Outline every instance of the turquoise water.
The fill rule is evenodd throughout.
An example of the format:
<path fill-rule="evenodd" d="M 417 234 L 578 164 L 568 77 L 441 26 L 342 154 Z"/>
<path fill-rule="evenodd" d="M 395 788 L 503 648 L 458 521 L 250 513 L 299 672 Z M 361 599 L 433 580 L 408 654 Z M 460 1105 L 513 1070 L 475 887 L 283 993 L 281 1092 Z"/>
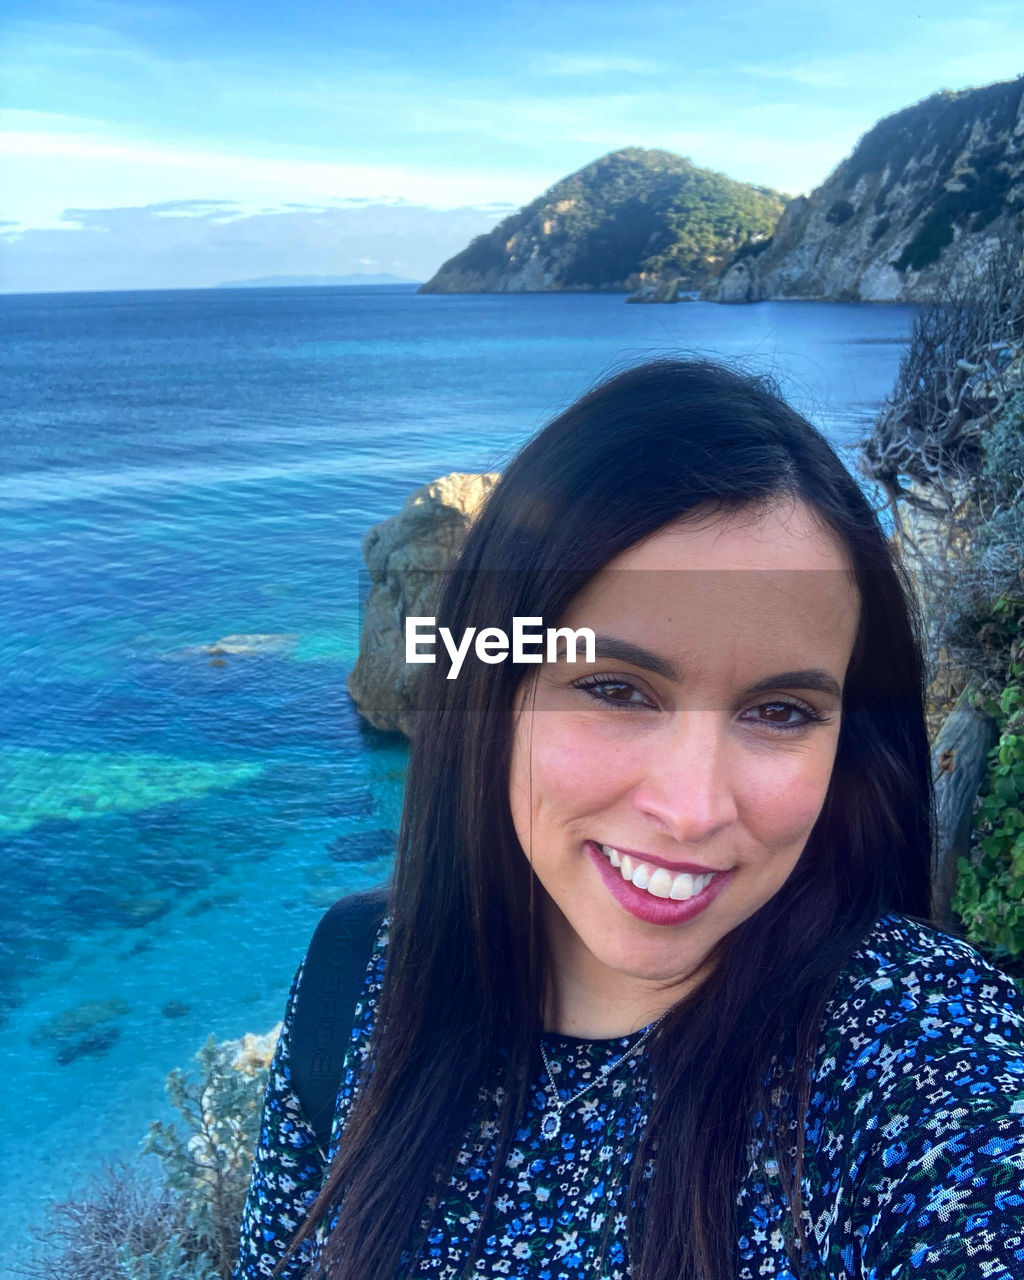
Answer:
<path fill-rule="evenodd" d="M 842 446 L 861 435 L 891 384 L 912 317 L 909 308 L 810 304 L 625 306 L 620 296 L 419 297 L 407 288 L 331 288 L 0 297 L 0 390 L 5 406 L 0 474 L 0 851 L 5 903 L 0 924 L 0 1006 L 5 1090 L 0 1096 L 0 1232 L 15 1254 L 51 1194 L 65 1194 L 108 1155 L 133 1153 L 150 1120 L 165 1115 L 163 1079 L 206 1039 L 266 1031 L 279 1017 L 289 981 L 322 909 L 341 892 L 381 880 L 400 808 L 405 747 L 361 725 L 344 689 L 356 651 L 361 537 L 369 526 L 393 513 L 413 488 L 448 471 L 498 469 L 518 444 L 602 375 L 653 355 L 708 352 L 775 374 L 786 393 Z M 219 639 L 241 636 L 222 657 L 208 653 Z"/>

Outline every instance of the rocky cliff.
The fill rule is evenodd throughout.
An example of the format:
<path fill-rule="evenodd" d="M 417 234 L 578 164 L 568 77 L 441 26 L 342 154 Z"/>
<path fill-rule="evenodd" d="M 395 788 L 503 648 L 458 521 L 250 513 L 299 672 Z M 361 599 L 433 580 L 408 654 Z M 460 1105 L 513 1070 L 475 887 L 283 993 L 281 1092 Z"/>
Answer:
<path fill-rule="evenodd" d="M 359 654 L 346 685 L 360 713 L 379 730 L 399 732 L 412 738 L 416 722 L 418 678 L 424 667 L 405 662 L 405 617 L 434 615 L 434 596 L 443 573 L 460 549 L 468 528 L 499 478 L 497 473 L 451 473 L 419 488 L 409 496 L 398 513 L 367 531 L 361 548 L 371 584 L 364 608 Z"/>
<path fill-rule="evenodd" d="M 679 288 L 696 289 L 717 274 L 740 246 L 769 237 L 783 208 L 783 199 L 773 191 L 732 181 L 724 175 L 696 167 L 689 160 L 664 151 L 629 148 L 608 155 L 564 179 L 444 264 L 420 292 L 434 293 L 632 290 L 657 281 L 678 281 Z"/>
<path fill-rule="evenodd" d="M 969 278 L 999 246 L 1012 222 L 1019 221 L 1024 205 L 1024 82 L 1023 78 L 960 92 L 943 91 L 880 121 L 863 137 L 854 150 L 811 195 L 789 202 L 771 239 L 741 249 L 719 280 L 704 288 L 704 296 L 728 303 L 777 298 L 919 302 L 934 299 L 948 281 Z"/>

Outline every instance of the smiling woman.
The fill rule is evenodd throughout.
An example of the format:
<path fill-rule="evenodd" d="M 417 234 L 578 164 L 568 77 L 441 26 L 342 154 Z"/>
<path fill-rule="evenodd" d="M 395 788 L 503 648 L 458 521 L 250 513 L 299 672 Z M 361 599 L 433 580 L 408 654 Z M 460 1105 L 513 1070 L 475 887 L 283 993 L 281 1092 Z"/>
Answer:
<path fill-rule="evenodd" d="M 531 1280 L 730 1280 L 788 1276 L 986 1280 L 1020 1274 L 1024 1256 L 1019 1170 L 1024 1162 L 1024 1010 L 1014 985 L 964 944 L 928 927 L 931 785 L 920 650 L 902 573 L 865 498 L 820 434 L 759 382 L 703 362 L 659 362 L 620 375 L 572 406 L 523 449 L 491 496 L 440 596 L 437 620 L 458 636 L 480 620 L 507 630 L 517 616 L 595 632 L 595 650 L 582 665 L 555 651 L 536 666 L 468 661 L 455 681 L 438 665 L 427 668 L 387 913 L 366 965 L 326 1153 L 296 1093 L 298 974 L 268 1087 L 237 1277 L 515 1277 Z"/>
<path fill-rule="evenodd" d="M 601 636 L 596 660 L 580 675 L 578 664 L 549 663 L 521 690 L 511 763 L 511 811 L 516 834 L 545 893 L 549 1020 L 563 1032 L 589 1037 L 621 1035 L 649 1022 L 685 995 L 714 945 L 774 896 L 793 870 L 825 800 L 841 724 L 841 687 L 856 638 L 859 606 L 852 569 L 842 543 L 807 506 L 787 499 L 759 514 L 704 518 L 700 509 L 615 557 L 574 599 L 564 620 L 570 628 L 587 624 Z"/>

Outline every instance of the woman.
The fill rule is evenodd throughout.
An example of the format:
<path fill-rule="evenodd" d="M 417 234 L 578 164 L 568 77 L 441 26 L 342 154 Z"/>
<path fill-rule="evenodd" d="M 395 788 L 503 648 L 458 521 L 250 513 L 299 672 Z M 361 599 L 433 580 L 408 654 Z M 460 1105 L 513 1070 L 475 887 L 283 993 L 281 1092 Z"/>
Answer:
<path fill-rule="evenodd" d="M 470 627 L 511 627 L 515 616 L 596 633 L 594 661 L 569 661 L 568 645 L 540 664 L 468 660 L 452 681 L 443 662 L 427 668 L 386 923 L 377 940 L 356 1016 L 327 1171 L 289 1086 L 288 1020 L 272 1074 L 243 1235 L 239 1277 L 275 1274 L 370 1280 L 401 1276 L 731 1280 L 759 1276 L 1000 1277 L 1024 1274 L 1024 1016 L 1016 988 L 968 947 L 927 928 L 931 805 L 921 657 L 902 576 L 866 499 L 818 432 L 757 381 L 703 362 L 657 362 L 614 377 L 555 419 L 513 461 L 472 530 L 439 602 L 437 621 L 458 638 Z"/>

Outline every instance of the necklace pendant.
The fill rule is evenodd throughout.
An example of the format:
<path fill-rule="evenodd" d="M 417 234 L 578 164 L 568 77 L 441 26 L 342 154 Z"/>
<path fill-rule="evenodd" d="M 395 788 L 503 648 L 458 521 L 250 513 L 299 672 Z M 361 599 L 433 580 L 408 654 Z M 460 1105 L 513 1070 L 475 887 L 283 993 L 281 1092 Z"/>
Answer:
<path fill-rule="evenodd" d="M 544 1116 L 541 1122 L 540 1129 L 542 1136 L 548 1139 L 553 1139 L 559 1134 L 561 1126 L 561 1118 L 560 1113 L 550 1109 Z"/>

